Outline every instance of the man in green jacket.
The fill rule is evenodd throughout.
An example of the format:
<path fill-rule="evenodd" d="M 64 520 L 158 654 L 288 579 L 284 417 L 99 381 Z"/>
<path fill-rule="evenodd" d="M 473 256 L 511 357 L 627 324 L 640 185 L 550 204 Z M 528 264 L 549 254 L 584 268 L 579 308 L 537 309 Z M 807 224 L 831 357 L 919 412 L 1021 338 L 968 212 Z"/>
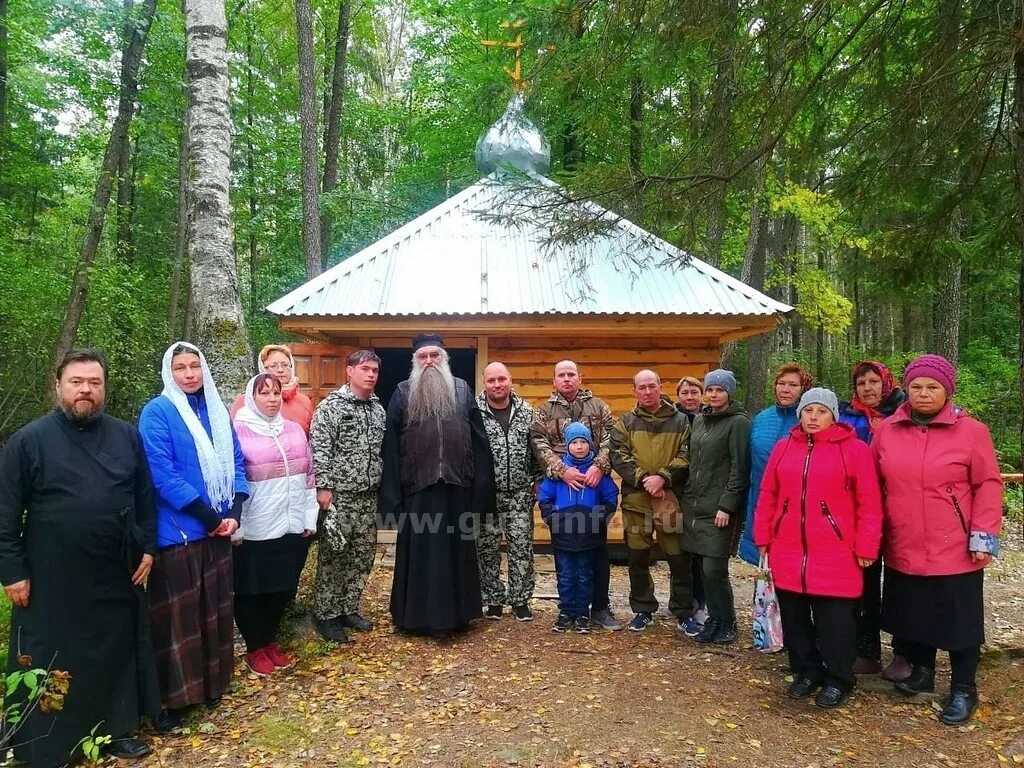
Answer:
<path fill-rule="evenodd" d="M 661 392 L 661 379 L 653 370 L 641 370 L 633 378 L 633 391 L 637 401 L 636 407 L 616 422 L 611 433 L 611 465 L 622 478 L 622 501 L 630 583 L 630 605 L 635 614 L 627 627 L 632 631 L 643 631 L 651 623 L 658 606 L 650 570 L 656 530 L 658 542 L 667 559 L 671 574 L 669 608 L 678 621 L 680 632 L 695 629 L 690 554 L 683 551 L 680 536 L 681 513 L 678 497 L 685 481 L 688 464 L 689 421 Z"/>

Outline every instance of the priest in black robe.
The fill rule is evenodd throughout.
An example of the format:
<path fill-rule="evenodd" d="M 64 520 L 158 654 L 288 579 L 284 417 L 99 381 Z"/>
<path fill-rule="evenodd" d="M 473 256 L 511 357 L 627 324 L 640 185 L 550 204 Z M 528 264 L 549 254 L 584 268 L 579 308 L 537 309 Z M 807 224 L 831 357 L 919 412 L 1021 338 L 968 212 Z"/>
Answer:
<path fill-rule="evenodd" d="M 150 752 L 147 743 L 131 738 L 142 715 L 157 716 L 160 707 L 155 662 L 148 639 L 148 614 L 145 589 L 155 549 L 155 501 L 149 470 L 136 428 L 103 413 L 107 370 L 104 356 L 96 350 L 72 350 L 56 371 L 57 408 L 16 432 L 0 452 L 0 580 L 12 603 L 8 672 L 37 668 L 69 672 L 70 681 L 60 707 L 60 688 L 52 687 L 47 704 L 24 702 L 24 687 L 14 698 L 22 700 L 24 719 L 11 740 L 16 758 L 39 768 L 64 765 L 89 733 L 112 736 L 109 752 L 119 757 L 136 758 Z"/>
<path fill-rule="evenodd" d="M 379 498 L 379 513 L 385 525 L 397 523 L 398 529 L 390 609 L 395 627 L 401 631 L 443 637 L 466 629 L 471 620 L 483 617 L 475 536 L 480 516 L 494 513 L 494 471 L 492 457 L 480 413 L 468 383 L 452 375 L 441 337 L 425 334 L 415 338 L 411 376 L 399 385 L 389 402 L 383 449 L 383 475 Z"/>

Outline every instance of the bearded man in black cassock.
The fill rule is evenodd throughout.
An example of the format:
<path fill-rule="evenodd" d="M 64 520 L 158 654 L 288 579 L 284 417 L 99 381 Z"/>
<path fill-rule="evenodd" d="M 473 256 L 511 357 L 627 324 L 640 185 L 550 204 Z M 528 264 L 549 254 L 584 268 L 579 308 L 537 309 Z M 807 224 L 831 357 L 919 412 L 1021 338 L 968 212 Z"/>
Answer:
<path fill-rule="evenodd" d="M 91 731 L 114 738 L 109 751 L 117 757 L 137 758 L 150 752 L 147 743 L 131 738 L 142 714 L 155 717 L 161 709 L 155 663 L 148 637 L 148 611 L 145 589 L 155 550 L 155 500 L 148 466 L 136 427 L 104 414 L 107 367 L 103 355 L 96 350 L 75 350 L 63 360 L 56 373 L 57 408 L 13 434 L 0 455 L 0 582 L 13 603 L 8 672 L 47 667 L 70 673 L 70 684 L 60 710 L 23 703 L 25 718 L 12 739 L 15 757 L 37 768 L 63 766 Z M 24 701 L 24 688 L 14 698 Z"/>
<path fill-rule="evenodd" d="M 389 402 L 383 449 L 384 464 L 378 511 L 386 524 L 396 521 L 398 528 L 390 609 L 395 627 L 406 632 L 443 637 L 467 628 L 469 621 L 482 617 L 482 610 L 475 533 L 480 515 L 493 514 L 495 504 L 492 456 L 478 407 L 467 382 L 452 376 L 446 351 L 440 336 L 423 334 L 415 338 L 411 376 L 399 385 Z"/>

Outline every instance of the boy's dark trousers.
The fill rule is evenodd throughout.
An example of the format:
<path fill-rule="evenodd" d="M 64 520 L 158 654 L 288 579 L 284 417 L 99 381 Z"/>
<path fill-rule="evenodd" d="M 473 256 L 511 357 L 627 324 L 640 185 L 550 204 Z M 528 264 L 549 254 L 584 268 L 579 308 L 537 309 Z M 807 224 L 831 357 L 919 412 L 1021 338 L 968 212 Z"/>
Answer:
<path fill-rule="evenodd" d="M 820 597 L 777 589 L 785 646 L 789 653 L 791 669 L 798 675 L 819 683 L 831 683 L 849 691 L 856 684 L 853 669 L 857 648 L 857 623 L 859 600 L 854 598 Z"/>
<path fill-rule="evenodd" d="M 607 564 L 606 547 L 598 547 L 593 549 L 578 551 L 554 548 L 554 554 L 560 612 L 574 618 L 580 616 L 588 616 L 594 587 L 596 565 L 603 558 Z"/>

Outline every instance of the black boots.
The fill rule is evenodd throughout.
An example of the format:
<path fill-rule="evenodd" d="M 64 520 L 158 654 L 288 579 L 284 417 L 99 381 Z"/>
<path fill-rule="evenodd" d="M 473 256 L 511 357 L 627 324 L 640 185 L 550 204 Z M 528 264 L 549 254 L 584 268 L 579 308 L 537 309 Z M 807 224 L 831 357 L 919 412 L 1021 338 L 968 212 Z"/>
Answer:
<path fill-rule="evenodd" d="M 970 720 L 978 704 L 978 696 L 976 686 L 953 685 L 940 715 L 940 720 L 945 724 L 955 726 L 964 724 Z"/>
<path fill-rule="evenodd" d="M 934 692 L 934 684 L 935 674 L 934 669 L 914 664 L 909 676 L 902 680 L 898 681 L 893 684 L 895 689 L 902 694 L 910 696 L 925 692 Z"/>

